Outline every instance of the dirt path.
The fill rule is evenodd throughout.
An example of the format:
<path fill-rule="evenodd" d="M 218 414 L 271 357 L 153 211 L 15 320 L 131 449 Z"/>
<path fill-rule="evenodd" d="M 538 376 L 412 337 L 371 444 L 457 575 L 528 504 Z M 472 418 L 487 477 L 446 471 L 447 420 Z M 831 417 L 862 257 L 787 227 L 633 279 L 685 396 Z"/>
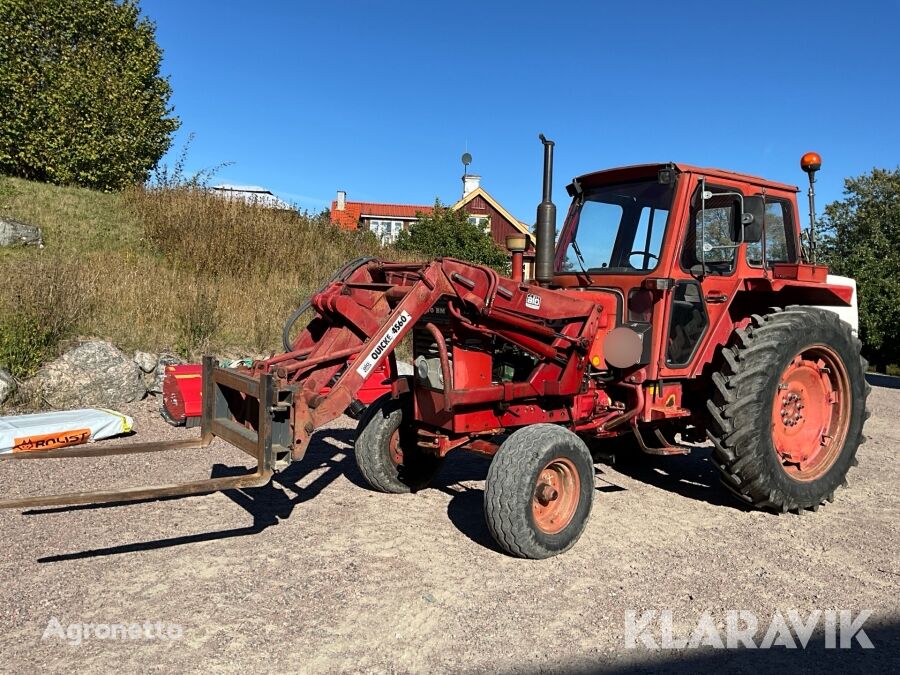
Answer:
<path fill-rule="evenodd" d="M 833 504 L 803 518 L 740 510 L 723 490 L 703 457 L 650 459 L 625 467 L 599 466 L 594 514 L 581 541 L 566 555 L 540 562 L 515 560 L 496 551 L 482 519 L 482 489 L 488 461 L 472 456 L 447 464 L 435 488 L 410 496 L 381 495 L 365 488 L 353 462 L 350 419 L 318 435 L 305 461 L 278 476 L 273 486 L 242 492 L 102 508 L 59 509 L 37 514 L 0 511 L 0 669 L 6 672 L 47 671 L 276 671 L 640 671 L 646 667 L 687 672 L 710 669 L 742 672 L 764 667 L 900 670 L 900 469 L 898 463 L 900 392 L 876 386 L 870 399 L 874 413 L 849 490 L 841 491 Z M 770 651 L 625 649 L 625 612 L 672 609 L 676 635 L 688 635 L 705 609 L 721 627 L 728 610 L 753 610 L 765 629 L 775 610 L 873 609 L 865 628 L 876 649 L 846 652 L 818 648 Z M 224 475 L 244 464 L 241 454 L 216 445 L 213 452 L 186 451 L 125 459 L 0 463 L 0 493 L 8 496 L 209 476 Z M 181 628 L 181 639 L 62 640 L 57 633 L 41 639 L 54 617 L 62 625 L 161 622 Z M 138 440 L 181 433 L 158 421 L 151 402 L 127 411 L 137 417 Z"/>

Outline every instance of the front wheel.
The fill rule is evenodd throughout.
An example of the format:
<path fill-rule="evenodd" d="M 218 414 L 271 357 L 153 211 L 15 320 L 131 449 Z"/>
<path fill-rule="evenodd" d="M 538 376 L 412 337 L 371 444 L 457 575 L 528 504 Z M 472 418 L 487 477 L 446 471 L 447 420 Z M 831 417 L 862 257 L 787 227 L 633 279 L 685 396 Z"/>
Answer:
<path fill-rule="evenodd" d="M 486 480 L 484 501 L 487 525 L 497 543 L 507 552 L 518 557 L 538 559 L 554 556 L 571 548 L 582 534 L 592 507 L 594 484 L 593 462 L 587 446 L 577 435 L 559 426 L 548 424 L 536 424 L 516 431 L 501 445 L 491 463 Z"/>
<path fill-rule="evenodd" d="M 428 486 L 442 466 L 442 459 L 417 447 L 415 430 L 409 421 L 412 407 L 408 396 L 394 399 L 387 393 L 374 402 L 366 409 L 357 426 L 357 435 L 354 449 L 357 466 L 369 485 L 378 491 L 390 493 L 405 493 L 414 492 Z"/>
<path fill-rule="evenodd" d="M 708 404 L 711 421 L 709 436 L 715 446 L 713 457 L 727 487 L 751 505 L 782 511 L 816 510 L 824 500 L 832 500 L 836 488 L 846 484 L 845 475 L 856 462 L 857 447 L 864 441 L 863 424 L 868 415 L 866 400 L 869 388 L 865 380 L 865 364 L 860 355 L 860 342 L 835 313 L 813 308 L 795 307 L 754 319 L 754 324 L 736 334 L 735 344 L 724 351 L 724 369 L 713 376 L 714 397 Z"/>

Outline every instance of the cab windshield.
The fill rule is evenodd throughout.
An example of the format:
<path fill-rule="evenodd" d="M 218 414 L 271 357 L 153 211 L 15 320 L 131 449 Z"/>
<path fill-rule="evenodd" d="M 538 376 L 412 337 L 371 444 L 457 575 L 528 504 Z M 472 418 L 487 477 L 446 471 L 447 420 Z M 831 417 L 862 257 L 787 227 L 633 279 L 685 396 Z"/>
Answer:
<path fill-rule="evenodd" d="M 657 267 L 664 234 L 674 193 L 674 184 L 661 184 L 653 179 L 587 189 L 572 210 L 561 241 L 564 248 L 557 260 L 560 273 L 575 273 L 583 270 L 592 274 L 615 273 L 641 273 L 653 270 Z"/>

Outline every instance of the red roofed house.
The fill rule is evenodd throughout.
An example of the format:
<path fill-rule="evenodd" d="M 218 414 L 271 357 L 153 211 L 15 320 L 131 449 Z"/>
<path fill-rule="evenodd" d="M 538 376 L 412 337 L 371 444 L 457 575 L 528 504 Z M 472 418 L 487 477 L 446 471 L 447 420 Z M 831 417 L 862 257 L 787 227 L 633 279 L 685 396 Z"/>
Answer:
<path fill-rule="evenodd" d="M 331 204 L 331 222 L 345 229 L 369 228 L 386 244 L 394 242 L 402 229 L 406 229 L 417 220 L 417 213 L 429 214 L 433 212 L 433 206 L 376 203 L 347 201 L 345 191 L 337 191 L 337 198 Z M 480 176 L 466 174 L 463 178 L 463 197 L 450 208 L 454 210 L 465 210 L 471 223 L 481 226 L 501 248 L 505 248 L 506 235 L 519 233 L 527 235 L 528 244 L 525 253 L 525 278 L 533 277 L 534 241 L 529 226 L 514 217 L 480 186 Z"/>
<path fill-rule="evenodd" d="M 535 253 L 534 238 L 528 225 L 514 217 L 480 186 L 480 176 L 468 174 L 463 177 L 463 197 L 450 208 L 454 210 L 464 210 L 468 215 L 469 222 L 479 225 L 488 233 L 501 248 L 506 249 L 506 236 L 512 234 L 525 234 L 527 238 L 527 246 L 524 253 L 525 271 L 524 275 L 526 279 L 533 278 L 534 257 Z"/>
<path fill-rule="evenodd" d="M 346 200 L 346 192 L 338 191 L 336 200 L 332 202 L 331 213 L 331 222 L 345 229 L 357 229 L 361 227 L 370 229 L 381 239 L 382 243 L 387 244 L 394 242 L 402 229 L 407 229 L 409 225 L 417 220 L 417 213 L 431 214 L 433 210 L 432 206 L 354 202 Z"/>

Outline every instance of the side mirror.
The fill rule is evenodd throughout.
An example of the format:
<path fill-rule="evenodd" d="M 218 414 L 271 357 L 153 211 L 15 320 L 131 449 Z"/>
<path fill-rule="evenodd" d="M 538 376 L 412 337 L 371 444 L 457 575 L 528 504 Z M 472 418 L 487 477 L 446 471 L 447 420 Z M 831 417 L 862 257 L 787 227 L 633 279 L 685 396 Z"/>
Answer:
<path fill-rule="evenodd" d="M 761 196 L 750 196 L 744 198 L 744 213 L 742 214 L 743 234 L 743 241 L 750 243 L 757 243 L 761 241 L 763 233 L 763 226 L 765 218 L 765 199 Z"/>
<path fill-rule="evenodd" d="M 762 197 L 743 197 L 743 212 L 741 208 L 741 202 L 736 200 L 734 206 L 734 215 L 730 230 L 730 238 L 735 244 L 748 243 L 758 243 L 762 236 L 762 226 L 764 217 L 765 205 Z"/>

